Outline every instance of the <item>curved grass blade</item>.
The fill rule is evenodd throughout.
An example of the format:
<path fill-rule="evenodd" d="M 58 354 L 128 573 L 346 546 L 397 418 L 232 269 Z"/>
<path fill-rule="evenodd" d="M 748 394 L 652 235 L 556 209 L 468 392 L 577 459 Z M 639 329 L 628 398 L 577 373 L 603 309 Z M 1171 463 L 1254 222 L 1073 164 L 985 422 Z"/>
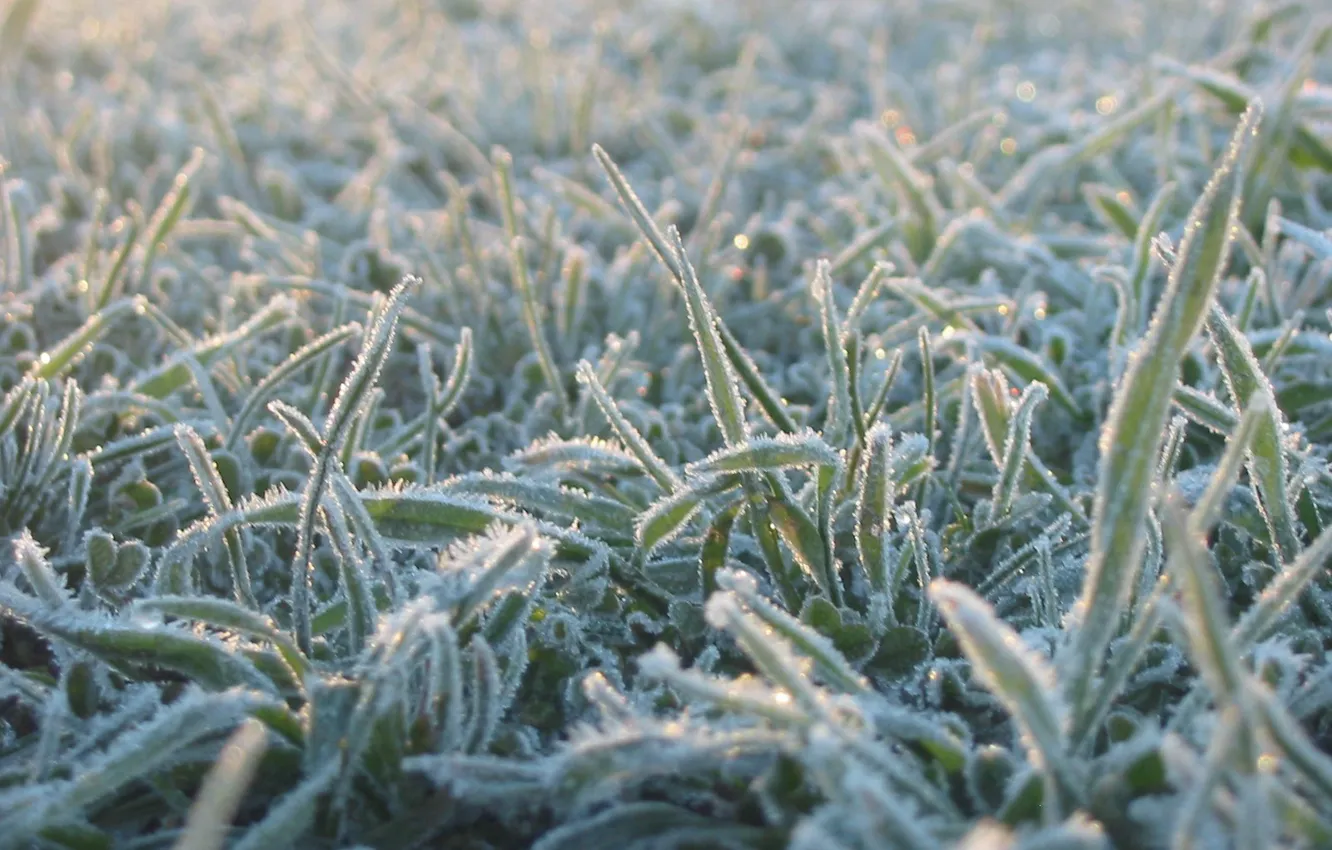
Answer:
<path fill-rule="evenodd" d="M 41 354 L 33 363 L 28 373 L 29 378 L 40 380 L 56 378 L 75 365 L 111 327 L 123 317 L 138 311 L 140 300 L 136 297 L 123 299 L 105 306 L 92 315 L 77 329 L 50 350 Z"/>
<path fill-rule="evenodd" d="M 587 387 L 594 401 L 610 423 L 620 441 L 629 449 L 651 476 L 666 493 L 675 493 L 684 484 L 667 463 L 657 455 L 638 431 L 625 417 L 597 377 L 591 364 L 584 360 L 577 367 L 577 379 Z"/>
<path fill-rule="evenodd" d="M 745 605 L 749 613 L 768 626 L 776 636 L 789 642 L 794 651 L 812 660 L 814 674 L 827 685 L 847 694 L 866 694 L 871 690 L 868 682 L 851 665 L 831 640 L 761 596 L 752 577 L 734 572 L 724 572 L 718 578 L 721 587 L 735 594 Z"/>
<path fill-rule="evenodd" d="M 822 332 L 831 378 L 831 387 L 828 402 L 828 411 L 824 429 L 824 440 L 833 445 L 840 445 L 844 440 L 853 415 L 851 401 L 850 377 L 840 319 L 837 314 L 829 263 L 825 258 L 817 262 L 815 276 L 812 283 L 813 295 L 818 300 Z"/>
<path fill-rule="evenodd" d="M 1295 513 L 1287 497 L 1288 474 L 1282 440 L 1285 428 L 1279 408 L 1274 404 L 1265 404 L 1262 408 L 1265 414 L 1258 422 L 1249 450 L 1247 467 L 1268 524 L 1272 542 L 1277 546 L 1282 562 L 1293 560 L 1301 546 L 1295 523 Z M 1249 344 L 1220 307 L 1213 304 L 1207 320 L 1207 326 L 1217 352 L 1230 396 L 1241 410 L 1249 407 L 1257 395 L 1273 398 L 1273 391 Z"/>
<path fill-rule="evenodd" d="M 129 608 L 129 616 L 150 615 L 193 620 L 226 630 L 243 634 L 272 643 L 296 675 L 298 683 L 313 671 L 311 663 L 269 617 L 225 600 L 208 597 L 164 596 L 136 599 Z"/>
<path fill-rule="evenodd" d="M 1064 791 L 1077 801 L 1084 788 L 1077 765 L 1066 756 L 1065 711 L 1058 701 L 1053 671 L 1047 663 L 1024 645 L 1020 636 L 998 618 L 989 604 L 964 585 L 945 579 L 934 579 L 928 593 L 938 606 L 948 627 L 957 637 L 975 673 L 1000 700 L 1023 731 L 1025 745 L 1033 751 L 1033 760 L 1056 778 Z"/>
<path fill-rule="evenodd" d="M 217 760 L 205 778 L 187 816 L 181 837 L 174 846 L 174 850 L 221 850 L 230 824 L 238 811 L 244 796 L 255 776 L 267 747 L 267 730 L 262 722 L 251 718 L 241 725 L 224 746 Z"/>
<path fill-rule="evenodd" d="M 633 527 L 635 512 L 621 502 L 552 483 L 537 481 L 504 473 L 471 473 L 442 482 L 439 486 L 442 491 L 477 495 L 510 503 L 525 510 L 570 520 L 587 522 L 606 529 L 623 531 Z"/>
<path fill-rule="evenodd" d="M 231 511 L 233 507 L 230 496 L 213 459 L 197 432 L 183 424 L 175 427 L 175 437 L 190 466 L 196 485 L 200 491 L 210 515 L 216 517 Z M 233 591 L 238 602 L 253 609 L 258 609 L 258 604 L 253 594 L 242 534 L 239 529 L 229 529 L 224 536 L 231 572 Z"/>
<path fill-rule="evenodd" d="M 147 225 L 150 236 L 145 245 L 138 288 L 140 292 L 146 291 L 152 279 L 153 266 L 158 252 L 185 212 L 191 196 L 192 183 L 204 160 L 205 152 L 203 148 L 195 148 L 186 164 L 174 177 L 170 191 L 165 195 L 149 220 Z"/>
<path fill-rule="evenodd" d="M 1147 325 L 1149 314 L 1149 301 L 1146 287 L 1153 257 L 1152 242 L 1161 231 L 1161 222 L 1167 208 L 1174 199 L 1176 184 L 1172 182 L 1166 184 L 1159 189 L 1138 224 L 1132 251 L 1132 262 L 1129 270 L 1128 289 L 1133 307 L 1131 333 L 1136 338 Z"/>
<path fill-rule="evenodd" d="M 223 357 L 231 355 L 238 347 L 265 332 L 286 323 L 296 312 L 295 304 L 289 298 L 275 298 L 233 331 L 205 339 L 186 353 L 204 367 L 210 367 Z M 193 377 L 190 367 L 181 355 L 170 359 L 163 365 L 134 380 L 129 387 L 131 391 L 153 398 L 161 399 L 191 382 Z"/>
<path fill-rule="evenodd" d="M 246 433 L 245 429 L 252 417 L 267 404 L 280 385 L 294 376 L 302 369 L 316 362 L 344 342 L 363 331 L 358 323 L 349 323 L 327 333 L 301 347 L 270 372 L 248 393 L 242 406 L 233 419 L 227 438 L 226 447 L 232 451 Z"/>
<path fill-rule="evenodd" d="M 1036 407 L 1047 398 L 1048 392 L 1044 384 L 1037 382 L 1028 385 L 1018 402 L 1011 418 L 999 466 L 1000 472 L 992 494 L 994 509 L 991 522 L 997 521 L 1007 516 L 1017 495 L 1026 459 L 1031 453 L 1031 421 Z"/>
<path fill-rule="evenodd" d="M 248 661 L 220 643 L 173 629 L 151 629 L 137 628 L 89 615 L 71 616 L 67 613 L 56 616 L 7 593 L 3 605 L 6 614 L 28 624 L 37 631 L 84 651 L 135 678 L 140 678 L 137 667 L 143 664 L 180 673 L 206 688 L 219 691 L 238 686 L 273 693 L 275 686 Z"/>
<path fill-rule="evenodd" d="M 795 467 L 835 466 L 840 463 L 840 454 L 813 430 L 806 430 L 796 434 L 754 438 L 741 446 L 721 449 L 704 459 L 687 465 L 684 472 L 690 477 L 734 473 L 775 471 Z"/>
<path fill-rule="evenodd" d="M 725 476 L 720 479 L 712 477 L 699 477 L 655 503 L 640 516 L 635 531 L 635 539 L 639 547 L 648 553 L 678 535 L 701 508 L 705 499 L 711 496 L 719 495 L 739 485 L 737 476 Z"/>
<path fill-rule="evenodd" d="M 744 403 L 739 393 L 734 371 L 725 354 L 718 327 L 718 318 L 687 257 L 677 230 L 673 226 L 668 228 L 667 247 L 675 253 L 675 261 L 681 270 L 680 285 L 684 292 L 691 330 L 703 361 L 708 396 L 714 416 L 728 447 L 745 444 L 749 436 L 744 414 Z"/>
<path fill-rule="evenodd" d="M 1073 611 L 1080 626 L 1064 654 L 1070 696 L 1076 711 L 1084 711 L 1093 679 L 1137 583 L 1143 546 L 1142 531 L 1150 504 L 1155 467 L 1184 353 L 1205 319 L 1226 264 L 1241 201 L 1239 193 L 1247 150 L 1261 115 L 1261 106 L 1255 102 L 1239 123 L 1229 149 L 1188 218 L 1189 225 L 1146 338 L 1134 352 L 1115 394 L 1104 428 L 1098 484 L 1093 503 L 1092 538 L 1082 594 Z"/>

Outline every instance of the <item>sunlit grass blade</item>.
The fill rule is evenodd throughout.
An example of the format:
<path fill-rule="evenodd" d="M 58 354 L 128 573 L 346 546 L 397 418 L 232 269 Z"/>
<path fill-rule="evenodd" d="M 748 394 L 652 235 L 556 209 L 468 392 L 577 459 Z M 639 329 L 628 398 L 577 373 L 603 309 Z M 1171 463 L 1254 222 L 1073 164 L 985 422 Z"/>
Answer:
<path fill-rule="evenodd" d="M 26 528 L 13 543 L 13 558 L 19 567 L 30 588 L 47 605 L 57 609 L 69 601 L 69 594 L 63 582 L 55 572 L 46 556 L 48 552 L 37 543 Z"/>
<path fill-rule="evenodd" d="M 678 282 L 683 285 L 684 271 L 675 252 L 668 244 L 667 240 L 618 167 L 601 146 L 594 143 L 592 150 L 595 157 L 607 176 L 623 208 L 637 227 L 649 246 Z"/>
<path fill-rule="evenodd" d="M 262 334 L 288 322 L 295 312 L 295 304 L 287 298 L 275 298 L 233 330 L 200 341 L 194 349 L 172 357 L 161 365 L 134 379 L 130 385 L 129 390 L 151 397 L 161 399 L 191 382 L 194 376 L 185 361 L 186 356 L 193 358 L 203 367 L 211 367 L 221 359 L 234 353 L 238 348 Z"/>
<path fill-rule="evenodd" d="M 646 553 L 665 543 L 681 532 L 685 524 L 693 518 L 707 497 L 722 494 L 740 484 L 737 476 L 725 476 L 720 479 L 709 477 L 698 478 L 685 485 L 655 503 L 639 517 L 635 531 L 636 542 Z"/>
<path fill-rule="evenodd" d="M 725 572 L 718 575 L 719 584 L 742 600 L 748 611 L 768 626 L 775 635 L 790 642 L 793 649 L 813 662 L 815 676 L 827 685 L 849 694 L 864 694 L 869 692 L 869 684 L 850 664 L 832 641 L 761 596 L 751 575 L 734 572 Z"/>
<path fill-rule="evenodd" d="M 1137 584 L 1139 560 L 1143 550 L 1142 530 L 1151 501 L 1154 471 L 1184 352 L 1202 325 L 1224 270 L 1241 200 L 1239 194 L 1246 152 L 1262 111 L 1256 102 L 1240 121 L 1229 148 L 1190 215 L 1188 227 L 1147 335 L 1131 356 L 1127 371 L 1116 390 L 1102 433 L 1100 471 L 1093 504 L 1092 539 L 1081 596 L 1072 613 L 1079 626 L 1061 661 L 1075 710 L 1083 710 L 1106 647 L 1119 628 L 1122 611 Z"/>
<path fill-rule="evenodd" d="M 37 358 L 29 371 L 29 376 L 35 379 L 50 379 L 58 377 L 78 363 L 100 338 L 104 335 L 124 317 L 137 311 L 140 301 L 136 298 L 127 298 L 103 307 L 91 316 L 74 332 Z"/>
<path fill-rule="evenodd" d="M 843 335 L 847 334 L 856 328 L 862 316 L 872 303 L 878 294 L 885 276 L 891 272 L 894 268 L 891 263 L 880 262 L 875 264 L 869 273 L 860 284 L 843 320 L 842 331 Z M 829 275 L 834 274 L 834 268 L 829 268 Z"/>
<path fill-rule="evenodd" d="M 174 850 L 220 850 L 224 845 L 226 834 L 260 765 L 262 757 L 267 748 L 267 731 L 261 721 L 250 719 L 241 725 L 224 746 L 217 761 L 206 776 L 187 817 L 181 837 L 174 846 Z"/>

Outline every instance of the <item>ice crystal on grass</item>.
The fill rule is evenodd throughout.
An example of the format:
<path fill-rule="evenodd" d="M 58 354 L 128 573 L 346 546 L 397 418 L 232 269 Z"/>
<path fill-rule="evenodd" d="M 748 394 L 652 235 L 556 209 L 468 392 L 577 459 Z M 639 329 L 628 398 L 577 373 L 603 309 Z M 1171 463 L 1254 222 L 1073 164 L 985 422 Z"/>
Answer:
<path fill-rule="evenodd" d="M 26 0 L 0 21 L 0 847 L 775 848 L 1322 847 L 1332 845 L 1328 565 L 1332 560 L 1329 26 L 1318 4 L 1179 3 L 839 4 L 437 2 L 112 4 Z"/>

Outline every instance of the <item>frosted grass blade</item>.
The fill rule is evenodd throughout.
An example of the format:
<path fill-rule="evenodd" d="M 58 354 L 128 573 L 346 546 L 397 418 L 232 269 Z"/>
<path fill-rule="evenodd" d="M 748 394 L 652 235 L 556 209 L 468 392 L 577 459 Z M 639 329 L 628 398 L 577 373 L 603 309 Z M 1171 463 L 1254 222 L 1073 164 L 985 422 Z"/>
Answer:
<path fill-rule="evenodd" d="M 1182 624 L 1188 638 L 1189 654 L 1220 706 L 1242 705 L 1243 672 L 1225 613 L 1225 605 L 1219 583 L 1203 542 L 1189 525 L 1184 509 L 1177 496 L 1166 501 L 1162 524 L 1170 556 L 1168 566 L 1182 597 Z"/>
<path fill-rule="evenodd" d="M 1026 459 L 1031 453 L 1031 421 L 1036 407 L 1048 397 L 1048 392 L 1044 384 L 1032 382 L 1024 391 L 1018 402 L 1011 418 L 999 465 L 1000 475 L 996 482 L 992 495 L 994 506 L 992 521 L 996 521 L 1007 516 L 1017 495 Z"/>
<path fill-rule="evenodd" d="M 58 377 L 78 363 L 101 337 L 125 316 L 136 311 L 140 302 L 138 298 L 126 298 L 103 307 L 91 316 L 76 330 L 50 350 L 41 354 L 32 365 L 28 374 L 32 379 L 50 379 Z"/>
<path fill-rule="evenodd" d="M 673 226 L 668 228 L 667 247 L 674 252 L 674 261 L 681 270 L 680 284 L 684 292 L 691 328 L 703 362 L 709 401 L 727 446 L 743 445 L 750 437 L 744 415 L 744 403 L 739 393 L 734 371 L 725 355 L 718 327 L 718 318 L 687 257 L 677 230 Z"/>
<path fill-rule="evenodd" d="M 1269 526 L 1269 532 L 1283 562 L 1292 560 L 1299 551 L 1301 543 L 1295 525 L 1294 511 L 1286 496 L 1288 477 L 1282 438 L 1285 428 L 1280 410 L 1275 403 L 1261 405 L 1264 414 L 1257 424 L 1249 450 L 1247 468 Z M 1249 344 L 1220 307 L 1213 304 L 1207 323 L 1231 397 L 1240 410 L 1248 408 L 1257 396 L 1273 397 L 1274 393 Z"/>
<path fill-rule="evenodd" d="M 1173 200 L 1176 192 L 1176 183 L 1166 183 L 1159 189 L 1139 222 L 1132 250 L 1132 263 L 1129 270 L 1128 288 L 1135 311 L 1131 328 L 1132 336 L 1136 338 L 1147 325 L 1150 313 L 1147 286 L 1153 256 L 1151 248 L 1152 241 L 1160 232 L 1161 221 L 1167 208 Z"/>
<path fill-rule="evenodd" d="M 855 329 L 863 314 L 869 307 L 877 296 L 885 276 L 894 269 L 892 263 L 880 262 L 875 264 L 871 271 L 859 286 L 846 315 L 843 319 L 842 330 L 843 336 Z M 834 267 L 829 269 L 829 275 L 835 274 Z"/>
<path fill-rule="evenodd" d="M 1091 684 L 1137 582 L 1138 565 L 1143 551 L 1142 530 L 1150 503 L 1153 474 L 1184 352 L 1202 325 L 1224 270 L 1241 200 L 1239 194 L 1246 152 L 1262 112 L 1256 102 L 1240 121 L 1227 152 L 1189 216 L 1187 229 L 1148 333 L 1131 357 L 1125 374 L 1115 392 L 1102 437 L 1099 476 L 1093 504 L 1092 539 L 1082 593 L 1072 612 L 1080 626 L 1061 659 L 1074 709 L 1084 711 Z"/>
<path fill-rule="evenodd" d="M 281 632 L 269 617 L 225 600 L 202 596 L 192 597 L 162 595 L 135 600 L 129 607 L 129 617 L 152 615 L 193 620 L 229 631 L 251 636 L 273 644 L 301 680 L 312 671 L 311 665 L 286 635 Z"/>
<path fill-rule="evenodd" d="M 561 418 L 568 415 L 568 400 L 565 388 L 542 322 L 540 305 L 528 275 L 526 254 L 523 237 L 515 237 L 510 244 L 510 268 L 521 302 L 524 321 L 542 373 L 548 388 L 555 397 Z"/>
<path fill-rule="evenodd" d="M 780 470 L 795 467 L 837 466 L 840 462 L 840 455 L 817 433 L 808 429 L 799 433 L 774 437 L 757 437 L 738 447 L 721 449 L 704 459 L 688 464 L 685 468 L 686 475 L 690 477 L 722 474 Z"/>
<path fill-rule="evenodd" d="M 967 586 L 945 579 L 934 579 L 928 593 L 938 606 L 946 623 L 958 638 L 974 672 L 1003 703 L 1023 732 L 1025 745 L 1030 748 L 1037 764 L 1057 778 L 1063 790 L 1077 798 L 1082 788 L 1076 764 L 1066 756 L 1065 713 L 1059 702 L 1053 671 L 1046 662 L 1024 646 L 1021 638 L 995 616 L 993 609 Z"/>
<path fill-rule="evenodd" d="M 824 439 L 832 445 L 840 445 L 845 439 L 847 430 L 851 425 L 850 377 L 845 350 L 845 340 L 841 330 L 841 321 L 837 314 L 828 260 L 820 259 L 816 265 L 816 270 L 812 285 L 812 294 L 818 302 L 822 331 L 831 377 L 827 416 L 824 429 Z"/>
<path fill-rule="evenodd" d="M 59 608 L 70 600 L 68 591 L 46 557 L 47 551 L 35 541 L 29 530 L 25 528 L 13 544 L 13 557 L 32 590 L 48 607 Z"/>
<path fill-rule="evenodd" d="M 1179 383 L 1173 392 L 1172 401 L 1190 420 L 1218 434 L 1227 435 L 1231 434 L 1239 423 L 1233 411 L 1214 396 Z"/>
<path fill-rule="evenodd" d="M 813 661 L 815 674 L 827 685 L 848 694 L 867 694 L 870 690 L 868 682 L 857 672 L 829 639 L 758 594 L 756 583 L 750 575 L 731 571 L 718 573 L 718 582 L 721 587 L 736 594 L 753 615 L 768 626 L 775 635 L 788 641 L 796 652 Z"/>
<path fill-rule="evenodd" d="M 225 446 L 232 451 L 246 434 L 246 427 L 257 412 L 266 406 L 280 386 L 308 366 L 318 361 L 350 338 L 364 332 L 358 323 L 350 323 L 334 329 L 301 347 L 265 376 L 247 395 L 242 407 L 233 418 Z"/>
<path fill-rule="evenodd" d="M 673 493 L 683 486 L 681 479 L 652 449 L 638 431 L 625 417 L 598 379 L 592 365 L 585 360 L 579 362 L 577 370 L 578 380 L 587 388 L 598 407 L 610 423 L 620 441 L 636 457 L 643 467 L 665 492 Z"/>
<path fill-rule="evenodd" d="M 594 144 L 592 148 L 594 156 L 606 174 L 624 209 L 658 258 L 682 286 L 684 281 L 684 270 L 675 252 L 616 164 L 600 145 Z"/>
<path fill-rule="evenodd" d="M 717 328 L 731 364 L 740 379 L 745 385 L 767 418 L 781 431 L 787 433 L 795 433 L 800 428 L 791 417 L 784 402 L 763 377 L 753 360 L 736 339 L 725 323 L 718 318 Z"/>
<path fill-rule="evenodd" d="M 736 476 L 727 476 L 719 480 L 712 477 L 698 478 L 655 503 L 639 517 L 635 531 L 636 542 L 645 552 L 649 552 L 678 535 L 699 510 L 707 497 L 724 493 L 740 484 Z"/>
<path fill-rule="evenodd" d="M 1200 530 L 1208 533 L 1219 519 L 1219 515 L 1235 484 L 1246 458 L 1250 456 L 1251 445 L 1261 422 L 1270 415 L 1267 408 L 1275 403 L 1267 392 L 1259 392 L 1251 397 L 1236 427 L 1227 440 L 1225 449 L 1205 490 L 1194 505 L 1190 520 Z"/>
<path fill-rule="evenodd" d="M 860 487 L 856 501 L 856 518 L 855 533 L 860 565 L 865 572 L 870 586 L 875 592 L 886 594 L 889 590 L 888 548 L 885 543 L 890 527 L 890 519 L 895 487 L 890 477 L 891 428 L 885 423 L 878 423 L 868 433 L 859 477 Z"/>
<path fill-rule="evenodd" d="M 197 432 L 183 424 L 176 426 L 175 435 L 178 443 L 189 464 L 196 485 L 210 514 L 215 518 L 233 510 L 232 501 L 215 463 Z M 239 529 L 229 529 L 224 537 L 231 569 L 232 587 L 237 601 L 253 609 L 258 609 L 258 604 L 253 594 L 243 538 Z"/>
<path fill-rule="evenodd" d="M 867 152 L 873 168 L 887 186 L 901 192 L 911 213 L 914 225 L 908 237 L 908 245 L 912 256 L 918 263 L 924 262 L 934 247 L 943 213 L 939 202 L 933 193 L 932 180 L 913 166 L 907 157 L 876 126 L 861 124 L 855 128 Z"/>
<path fill-rule="evenodd" d="M 138 288 L 141 292 L 146 291 L 152 279 L 153 267 L 158 253 L 185 212 L 191 197 L 193 180 L 204 162 L 205 151 L 201 148 L 194 148 L 188 161 L 174 178 L 171 189 L 163 198 L 148 223 L 149 238 L 145 245 Z"/>
<path fill-rule="evenodd" d="M 1283 613 L 1298 599 L 1303 591 L 1326 573 L 1328 563 L 1332 558 L 1332 528 L 1322 533 L 1275 577 L 1263 589 L 1253 604 L 1241 617 L 1235 627 L 1234 641 L 1238 647 L 1247 648 L 1269 637 L 1272 629 Z"/>
<path fill-rule="evenodd" d="M 135 678 L 137 665 L 146 663 L 159 668 L 176 671 L 207 688 L 219 691 L 238 686 L 272 693 L 273 685 L 251 663 L 219 642 L 202 638 L 174 629 L 144 629 L 127 626 L 90 615 L 60 616 L 38 610 L 32 603 L 22 604 L 10 594 L 3 604 L 7 614 L 27 622 L 35 629 L 94 656 Z"/>

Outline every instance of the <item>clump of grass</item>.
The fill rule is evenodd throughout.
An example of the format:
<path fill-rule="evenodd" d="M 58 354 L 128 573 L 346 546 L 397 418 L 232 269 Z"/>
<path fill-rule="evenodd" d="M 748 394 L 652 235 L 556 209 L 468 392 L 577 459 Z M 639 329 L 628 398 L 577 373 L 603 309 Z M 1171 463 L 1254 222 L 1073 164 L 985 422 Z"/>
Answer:
<path fill-rule="evenodd" d="M 185 3 L 94 11 L 72 0 L 12 3 L 0 36 L 0 848 L 767 848 L 1332 847 L 1332 671 L 1325 656 L 1332 622 L 1332 408 L 1329 24 L 1313 5 L 1222 4 L 1200 25 L 1193 3 L 1160 3 L 1148 22 L 1115 4 L 796 5 L 535 3 Z"/>

